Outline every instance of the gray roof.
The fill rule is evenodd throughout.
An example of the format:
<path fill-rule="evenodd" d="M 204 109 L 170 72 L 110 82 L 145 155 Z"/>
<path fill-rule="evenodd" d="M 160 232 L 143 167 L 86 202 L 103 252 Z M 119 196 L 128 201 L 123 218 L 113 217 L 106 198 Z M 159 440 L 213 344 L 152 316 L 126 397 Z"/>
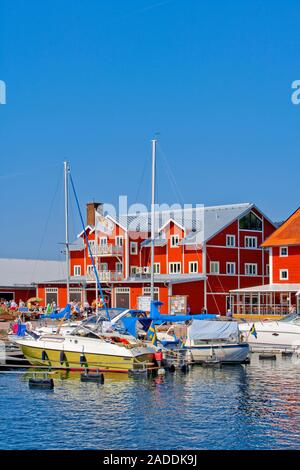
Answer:
<path fill-rule="evenodd" d="M 65 262 L 60 261 L 48 260 L 18 259 L 10 258 L 0 258 L 0 287 L 7 287 L 28 286 L 36 283 L 42 280 L 45 281 L 49 281 L 53 279 L 66 277 Z"/>
<path fill-rule="evenodd" d="M 171 218 L 186 230 L 187 236 L 183 239 L 181 243 L 188 244 L 200 243 L 209 239 L 235 220 L 245 214 L 255 206 L 250 203 L 237 204 L 214 206 L 203 206 L 189 207 L 181 209 L 173 209 L 161 211 L 158 210 L 155 215 L 156 234 Z M 124 227 L 127 227 L 129 231 L 134 231 L 138 229 L 143 232 L 151 232 L 151 213 L 145 212 L 146 213 L 121 215 L 117 221 Z M 143 243 L 147 247 L 147 241 Z M 158 236 L 157 243 L 159 243 Z"/>

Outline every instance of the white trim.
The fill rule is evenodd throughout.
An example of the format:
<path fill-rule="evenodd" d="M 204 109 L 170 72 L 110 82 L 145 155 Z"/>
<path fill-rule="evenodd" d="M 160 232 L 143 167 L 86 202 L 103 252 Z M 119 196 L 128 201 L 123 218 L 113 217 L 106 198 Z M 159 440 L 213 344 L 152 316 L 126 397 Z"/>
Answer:
<path fill-rule="evenodd" d="M 244 275 L 248 277 L 258 276 L 258 264 L 256 263 L 244 263 Z M 251 268 L 255 267 L 255 273 L 247 273 L 247 268 Z M 261 274 L 260 277 L 262 277 Z"/>
<path fill-rule="evenodd" d="M 279 249 L 279 257 L 288 257 L 288 246 L 280 246 Z M 282 250 L 284 249 L 286 250 L 286 254 L 282 254 Z"/>
<path fill-rule="evenodd" d="M 89 225 L 85 227 L 85 229 L 80 232 L 77 236 L 77 238 L 79 238 L 86 232 L 87 232 L 88 229 L 90 229 L 90 233 L 93 233 L 95 230 L 96 229 Z"/>
<path fill-rule="evenodd" d="M 226 248 L 235 248 L 236 246 L 236 238 L 235 234 L 226 234 Z M 231 239 L 233 239 L 233 244 L 228 244 L 228 241 Z"/>
<path fill-rule="evenodd" d="M 130 255 L 138 255 L 138 242 L 132 241 L 130 241 Z M 133 246 L 134 247 L 136 251 L 133 250 Z"/>
<path fill-rule="evenodd" d="M 287 281 L 289 278 L 289 270 L 287 269 L 281 269 L 279 270 L 280 280 L 282 280 Z M 285 273 L 287 274 L 287 277 L 282 277 L 282 274 Z"/>
<path fill-rule="evenodd" d="M 188 273 L 191 274 L 197 274 L 199 271 L 198 265 L 198 261 L 189 261 L 188 264 Z M 194 265 L 196 266 L 196 270 L 191 269 L 191 266 Z"/>
<path fill-rule="evenodd" d="M 115 242 L 116 246 L 122 247 L 123 249 L 124 243 L 124 236 L 122 235 L 116 235 L 115 238 Z M 122 244 L 117 243 L 119 242 L 117 241 L 122 240 Z"/>
<path fill-rule="evenodd" d="M 244 248 L 249 249 L 256 249 L 258 245 L 258 238 L 257 236 L 247 235 L 244 238 Z M 248 244 L 250 241 L 250 243 L 247 247 L 247 242 Z M 254 242 L 254 245 L 251 244 Z"/>
<path fill-rule="evenodd" d="M 219 275 L 220 273 L 220 262 L 218 261 L 212 261 L 214 260 L 210 261 L 210 267 L 209 272 L 210 270 L 209 274 L 214 275 Z M 212 266 L 215 265 L 217 268 L 217 270 L 212 270 Z"/>
<path fill-rule="evenodd" d="M 74 277 L 80 277 L 81 275 L 81 265 L 74 265 L 73 268 L 73 273 Z M 79 271 L 79 273 L 76 273 L 76 271 Z M 78 268 L 80 269 L 77 269 Z"/>
<path fill-rule="evenodd" d="M 234 276 L 236 272 L 236 262 L 230 261 L 228 262 L 226 262 L 226 274 L 230 276 Z M 228 268 L 229 266 L 233 266 L 233 271 L 232 273 L 230 269 L 228 273 Z"/>
<path fill-rule="evenodd" d="M 169 267 L 169 274 L 181 274 L 181 262 L 169 262 L 168 269 Z M 177 268 L 179 265 L 179 271 L 176 271 L 178 270 L 172 272 L 171 270 L 171 266 L 175 266 L 173 265 L 177 265 Z"/>
<path fill-rule="evenodd" d="M 170 247 L 173 248 L 177 248 L 179 247 L 180 239 L 179 234 L 174 234 L 170 235 Z M 175 245 L 173 242 L 173 240 L 176 236 L 177 241 Z"/>
<path fill-rule="evenodd" d="M 178 227 L 185 233 L 185 229 L 182 225 L 177 222 L 172 218 L 171 218 L 167 220 L 158 230 L 159 233 L 167 227 L 172 222 Z M 179 209 L 180 211 L 183 209 Z"/>
<path fill-rule="evenodd" d="M 159 262 L 154 262 L 154 274 L 160 274 L 161 272 L 161 263 Z M 158 266 L 159 270 L 158 268 L 158 271 L 155 270 L 155 266 Z"/>

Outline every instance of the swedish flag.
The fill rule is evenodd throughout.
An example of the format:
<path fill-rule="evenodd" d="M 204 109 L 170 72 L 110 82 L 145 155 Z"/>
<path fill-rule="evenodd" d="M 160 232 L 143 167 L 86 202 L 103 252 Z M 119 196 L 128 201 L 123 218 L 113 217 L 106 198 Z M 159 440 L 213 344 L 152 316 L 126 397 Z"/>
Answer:
<path fill-rule="evenodd" d="M 147 335 L 147 339 L 149 339 L 155 347 L 157 344 L 157 336 L 156 332 L 155 327 L 152 322 L 148 330 Z"/>
<path fill-rule="evenodd" d="M 252 334 L 256 339 L 257 337 L 257 333 L 255 327 L 255 325 L 254 322 L 250 330 L 250 334 Z"/>

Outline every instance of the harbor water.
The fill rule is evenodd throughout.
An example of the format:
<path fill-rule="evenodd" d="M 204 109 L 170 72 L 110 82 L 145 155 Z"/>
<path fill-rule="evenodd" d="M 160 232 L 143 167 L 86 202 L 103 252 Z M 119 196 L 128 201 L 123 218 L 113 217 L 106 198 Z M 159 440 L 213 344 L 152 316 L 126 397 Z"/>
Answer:
<path fill-rule="evenodd" d="M 104 385 L 93 383 L 81 383 L 79 374 L 63 372 L 53 374 L 55 385 L 54 391 L 29 389 L 28 382 L 33 373 L 0 373 L 0 449 L 201 449 L 300 449 L 300 359 L 278 356 L 276 361 L 259 360 L 257 355 L 252 355 L 251 365 L 225 366 L 219 369 L 194 366 L 187 375 L 180 372 L 146 379 L 133 378 L 120 374 L 106 374 Z"/>

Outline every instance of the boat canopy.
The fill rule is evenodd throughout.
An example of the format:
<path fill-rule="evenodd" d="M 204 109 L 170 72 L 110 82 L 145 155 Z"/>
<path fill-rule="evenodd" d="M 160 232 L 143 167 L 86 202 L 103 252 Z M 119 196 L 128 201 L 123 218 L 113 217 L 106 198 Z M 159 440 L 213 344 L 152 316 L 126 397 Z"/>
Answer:
<path fill-rule="evenodd" d="M 238 337 L 239 335 L 238 323 L 233 321 L 208 321 L 204 320 L 200 322 L 193 322 L 188 328 L 188 337 L 193 340 L 225 340 Z"/>
<path fill-rule="evenodd" d="M 40 317 L 43 319 L 61 319 L 65 317 L 65 319 L 69 319 L 71 315 L 71 305 L 69 304 L 67 304 L 65 308 L 59 312 L 53 312 L 49 314 L 45 314 Z"/>
<path fill-rule="evenodd" d="M 209 320 L 218 318 L 216 314 L 204 314 L 182 315 L 172 315 L 160 314 L 158 307 L 164 304 L 159 301 L 152 301 L 151 304 L 150 317 L 154 322 L 155 324 L 159 324 L 163 322 L 182 322 L 192 320 Z"/>

